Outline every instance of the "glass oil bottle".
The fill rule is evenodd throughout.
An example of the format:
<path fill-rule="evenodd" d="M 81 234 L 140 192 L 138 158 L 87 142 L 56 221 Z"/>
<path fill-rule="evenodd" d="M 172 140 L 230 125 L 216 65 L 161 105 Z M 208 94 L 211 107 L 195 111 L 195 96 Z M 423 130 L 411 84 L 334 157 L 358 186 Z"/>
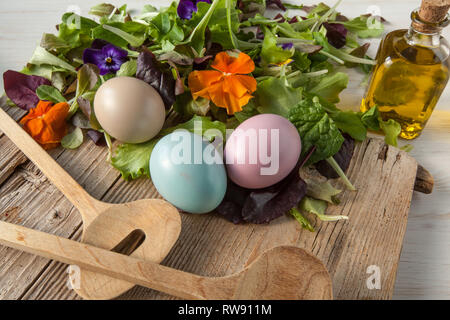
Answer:
<path fill-rule="evenodd" d="M 449 78 L 450 61 L 449 56 L 449 46 L 447 42 L 440 34 L 442 28 L 448 25 L 450 21 L 447 12 L 450 7 L 450 0 L 423 0 L 422 6 L 411 14 L 412 23 L 409 30 L 397 30 L 390 33 L 382 40 L 377 55 L 377 63 L 373 71 L 370 82 L 361 106 L 361 111 L 366 111 L 375 106 L 379 108 L 380 114 L 383 120 L 393 119 L 400 123 L 402 130 L 400 136 L 406 139 L 413 139 L 419 136 L 431 115 L 446 85 Z"/>

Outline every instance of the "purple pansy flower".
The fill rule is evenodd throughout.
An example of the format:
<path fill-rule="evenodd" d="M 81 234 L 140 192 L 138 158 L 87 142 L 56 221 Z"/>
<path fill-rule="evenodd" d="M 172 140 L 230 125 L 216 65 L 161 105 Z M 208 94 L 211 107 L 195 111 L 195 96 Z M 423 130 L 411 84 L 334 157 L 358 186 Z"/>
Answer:
<path fill-rule="evenodd" d="M 200 1 L 201 2 L 211 3 L 211 0 L 180 0 L 177 10 L 178 16 L 183 19 L 189 20 L 191 19 L 194 12 L 197 12 L 197 5 Z"/>
<path fill-rule="evenodd" d="M 83 62 L 92 64 L 97 65 L 100 71 L 100 75 L 105 75 L 109 73 L 116 73 L 120 68 L 122 64 L 128 60 L 128 52 L 105 41 L 100 39 L 95 39 L 91 47 L 84 50 L 83 57 Z"/>
<path fill-rule="evenodd" d="M 291 42 L 287 43 L 285 43 L 281 44 L 281 48 L 284 50 L 291 50 L 294 46 L 295 45 Z"/>

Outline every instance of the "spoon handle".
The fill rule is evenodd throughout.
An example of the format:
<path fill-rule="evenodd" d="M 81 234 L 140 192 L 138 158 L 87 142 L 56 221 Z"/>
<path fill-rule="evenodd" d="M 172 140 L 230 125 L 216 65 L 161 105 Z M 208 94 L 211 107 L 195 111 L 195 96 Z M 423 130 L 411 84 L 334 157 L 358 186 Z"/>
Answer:
<path fill-rule="evenodd" d="M 91 221 L 96 218 L 98 212 L 103 204 L 90 196 L 47 152 L 26 132 L 21 128 L 17 122 L 10 117 L 4 110 L 0 108 L 0 130 L 4 132 L 8 137 L 46 176 L 70 201 L 80 212 L 83 218 L 84 223 Z"/>
<path fill-rule="evenodd" d="M 211 278 L 199 276 L 170 268 L 155 263 L 134 258 L 64 238 L 5 222 L 0 221 L 0 244 L 50 259 L 77 266 L 84 269 L 100 273 L 122 280 L 137 284 L 185 299 L 224 299 L 229 298 L 228 294 L 232 293 L 238 279 L 231 276 L 223 278 Z"/>

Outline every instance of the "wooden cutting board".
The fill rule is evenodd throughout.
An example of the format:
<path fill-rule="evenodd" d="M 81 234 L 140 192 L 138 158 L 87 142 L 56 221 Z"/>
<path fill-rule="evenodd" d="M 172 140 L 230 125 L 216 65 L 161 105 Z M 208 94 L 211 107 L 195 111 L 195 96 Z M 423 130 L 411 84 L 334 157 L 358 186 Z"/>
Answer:
<path fill-rule="evenodd" d="M 333 279 L 334 295 L 335 299 L 387 299 L 391 298 L 418 167 L 416 161 L 406 153 L 395 148 L 386 146 L 382 140 L 373 137 L 362 143 L 358 143 L 347 174 L 358 190 L 354 192 L 346 191 L 341 195 L 341 205 L 328 208 L 328 214 L 349 215 L 349 221 L 331 222 L 312 221 L 317 232 L 312 233 L 301 228 L 297 221 L 287 215 L 267 225 L 234 225 L 215 214 L 205 215 L 182 214 L 183 223 L 180 238 L 163 264 L 186 271 L 203 275 L 216 276 L 230 274 L 240 270 L 267 249 L 281 245 L 295 245 L 309 250 L 324 262 Z M 8 174 L 13 171 L 5 162 L 0 171 L 4 176 L 8 176 L 0 187 L 0 200 L 6 194 L 9 202 L 0 202 L 0 219 L 76 239 L 80 233 L 79 215 L 73 209 L 48 182 L 39 184 L 46 179 L 28 163 L 22 166 L 18 173 Z M 50 263 L 10 249 L 0 248 L 0 288 L 0 297 L 43 298 L 77 298 L 73 292 L 66 288 L 65 266 L 54 262 Z M 87 143 L 77 152 L 55 150 L 51 154 L 92 194 L 106 201 L 123 202 L 145 197 L 158 197 L 149 179 L 127 182 L 117 178 L 117 174 L 105 161 L 96 159 L 106 151 Z M 168 299 L 173 298 L 161 293 L 141 287 L 136 287 L 120 298 L 127 299 Z M 3 158 L 18 159 L 16 164 L 22 164 L 27 160 L 0 134 L 1 153 L 6 152 Z M 368 289 L 366 282 L 375 269 L 379 271 L 381 289 Z M 22 185 L 21 176 L 25 176 L 27 181 L 40 186 L 33 189 Z M 345 189 L 338 181 L 334 181 L 335 186 Z M 33 203 L 31 213 L 25 209 Z M 41 211 L 47 212 L 47 216 L 42 217 Z M 27 191 L 14 190 L 14 186 Z M 23 275 L 19 281 L 17 274 Z"/>
<path fill-rule="evenodd" d="M 236 272 L 251 262 L 260 254 L 270 248 L 281 245 L 295 245 L 309 250 L 324 262 L 333 279 L 334 295 L 335 299 L 391 299 L 404 236 L 406 229 L 408 213 L 416 178 L 417 162 L 406 153 L 396 148 L 388 147 L 382 140 L 375 138 L 358 144 L 348 171 L 348 176 L 358 190 L 357 192 L 346 191 L 340 196 L 341 204 L 329 208 L 327 214 L 348 215 L 349 221 L 331 222 L 314 221 L 316 232 L 312 233 L 301 228 L 297 221 L 287 215 L 266 225 L 234 225 L 215 215 L 201 216 L 183 215 L 183 226 L 180 238 L 166 261 L 168 265 L 199 274 L 215 276 Z M 142 288 L 136 288 L 127 294 L 126 297 L 169 298 L 165 295 Z M 366 282 L 378 267 L 381 289 L 368 289 Z M 344 189 L 340 182 L 334 181 L 337 187 Z"/>

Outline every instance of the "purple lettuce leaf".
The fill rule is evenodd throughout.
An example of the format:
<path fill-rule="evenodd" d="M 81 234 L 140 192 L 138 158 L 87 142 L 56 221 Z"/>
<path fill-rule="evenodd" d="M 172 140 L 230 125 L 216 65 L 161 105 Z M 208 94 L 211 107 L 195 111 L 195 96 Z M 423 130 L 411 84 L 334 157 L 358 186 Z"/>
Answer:
<path fill-rule="evenodd" d="M 350 52 L 350 55 L 360 58 L 364 58 L 370 46 L 370 43 L 366 43 L 356 48 Z M 356 63 L 349 62 L 345 62 L 345 66 L 349 68 L 355 67 L 359 65 Z"/>
<path fill-rule="evenodd" d="M 307 186 L 305 182 L 299 175 L 300 164 L 294 168 L 294 169 L 284 180 L 270 187 L 254 191 L 249 194 L 242 210 L 242 215 L 245 221 L 257 224 L 268 223 L 273 220 L 280 217 L 298 204 L 306 194 Z"/>
<path fill-rule="evenodd" d="M 302 180 L 299 174 L 299 169 L 304 162 L 299 163 L 285 179 L 274 185 L 263 189 L 253 190 L 243 188 L 229 181 L 226 195 L 223 201 L 216 210 L 222 216 L 226 219 L 236 224 L 244 222 L 248 222 L 258 224 L 267 223 L 283 215 L 298 204 L 306 194 L 307 187 L 306 183 Z"/>
<path fill-rule="evenodd" d="M 237 224 L 245 222 L 242 215 L 242 209 L 249 194 L 250 194 L 251 190 L 246 189 L 239 186 L 235 184 L 229 180 L 228 182 L 227 191 L 224 199 L 216 210 L 216 212 L 232 223 Z"/>
<path fill-rule="evenodd" d="M 169 109 L 174 103 L 176 99 L 175 90 L 176 85 L 176 81 L 173 76 L 170 70 L 165 70 L 162 64 L 158 62 L 153 54 L 147 50 L 143 50 L 139 55 L 137 62 L 137 70 L 136 77 L 141 80 L 151 85 L 155 89 L 159 92 L 165 105 L 166 109 Z"/>
<path fill-rule="evenodd" d="M 266 0 L 266 8 L 273 7 L 277 8 L 283 11 L 285 11 L 287 10 L 285 6 L 283 4 L 281 0 Z"/>
<path fill-rule="evenodd" d="M 343 47 L 346 43 L 346 39 L 348 31 L 342 24 L 336 23 L 330 23 L 324 22 L 323 25 L 326 29 L 327 31 L 326 36 L 328 40 L 328 42 L 336 48 L 339 49 Z"/>
<path fill-rule="evenodd" d="M 208 66 L 210 61 L 213 57 L 212 55 L 208 55 L 203 57 L 198 57 L 194 59 L 193 70 L 203 70 L 207 69 Z"/>
<path fill-rule="evenodd" d="M 231 182 L 229 182 L 226 194 L 224 200 L 216 210 L 220 214 L 226 219 L 234 223 L 248 222 L 258 224 L 267 223 L 283 215 L 296 206 L 305 197 L 307 189 L 307 184 L 300 176 L 299 170 L 305 165 L 317 148 L 313 146 L 306 155 L 296 166 L 285 179 L 272 186 L 262 189 L 252 190 L 243 188 Z"/>
<path fill-rule="evenodd" d="M 29 110 L 36 107 L 40 99 L 38 97 L 36 93 L 37 88 L 42 85 L 51 85 L 50 81 L 42 77 L 38 76 L 27 75 L 11 70 L 7 70 L 3 75 L 4 84 L 4 88 L 5 92 L 9 99 L 11 99 L 15 105 L 24 110 Z"/>
<path fill-rule="evenodd" d="M 86 132 L 87 136 L 98 146 L 104 146 L 106 145 L 106 141 L 103 133 L 100 132 L 92 129 Z"/>
<path fill-rule="evenodd" d="M 82 97 L 78 97 L 77 100 L 78 105 L 83 114 L 89 119 L 90 119 L 92 110 L 90 100 Z"/>

